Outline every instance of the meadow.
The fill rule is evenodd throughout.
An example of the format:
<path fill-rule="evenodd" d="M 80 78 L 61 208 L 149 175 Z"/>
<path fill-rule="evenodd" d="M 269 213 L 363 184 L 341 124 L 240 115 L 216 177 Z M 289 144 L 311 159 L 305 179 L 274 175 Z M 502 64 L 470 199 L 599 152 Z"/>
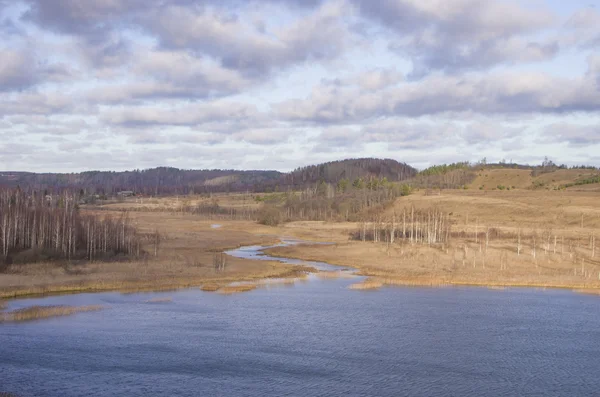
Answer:
<path fill-rule="evenodd" d="M 272 244 L 285 236 L 309 241 L 334 243 L 330 245 L 303 245 L 273 248 L 269 251 L 271 255 L 326 262 L 355 268 L 369 279 L 355 289 L 374 288 L 385 285 L 484 285 L 492 287 L 515 286 L 571 288 L 592 293 L 600 289 L 600 254 L 596 239 L 600 234 L 600 188 L 597 184 L 573 185 L 573 181 L 591 176 L 587 170 L 561 170 L 533 177 L 531 171 L 514 169 L 481 169 L 469 185 L 459 189 L 418 189 L 385 205 L 368 208 L 360 222 L 295 220 L 269 226 L 236 215 L 260 211 L 266 198 L 278 195 L 242 193 L 180 196 L 153 198 L 135 197 L 82 207 L 83 214 L 117 217 L 127 210 L 131 225 L 143 236 L 160 236 L 158 241 L 145 241 L 141 258 L 106 261 L 80 261 L 46 262 L 9 266 L 0 279 L 0 298 L 57 293 L 70 293 L 115 290 L 127 291 L 164 290 L 186 287 L 201 287 L 205 290 L 228 292 L 251 290 L 249 286 L 230 286 L 237 282 L 260 283 L 262 279 L 301 278 L 309 270 L 275 262 L 246 260 L 222 255 L 224 251 L 242 246 Z M 438 214 L 433 219 L 444 219 L 444 239 L 425 238 L 426 230 L 416 239 L 407 231 L 406 218 L 415 212 L 423 214 L 418 227 L 430 226 L 425 214 Z M 189 211 L 189 208 L 219 208 L 217 212 Z"/>

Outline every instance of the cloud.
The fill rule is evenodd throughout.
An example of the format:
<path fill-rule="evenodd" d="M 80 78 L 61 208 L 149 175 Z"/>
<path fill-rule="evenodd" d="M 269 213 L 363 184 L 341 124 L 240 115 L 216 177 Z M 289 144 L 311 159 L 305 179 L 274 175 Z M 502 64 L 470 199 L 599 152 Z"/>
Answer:
<path fill-rule="evenodd" d="M 496 142 L 520 136 L 524 132 L 525 128 L 523 127 L 516 127 L 497 122 L 498 121 L 474 121 L 465 126 L 461 134 L 461 138 L 469 145 L 488 145 L 492 142 Z"/>
<path fill-rule="evenodd" d="M 556 2 L 503 0 L 221 0 L 96 0 L 0 0 L 0 29 L 4 40 L 0 45 L 0 131 L 3 149 L 21 151 L 2 158 L 2 168 L 64 169 L 138 167 L 163 164 L 187 167 L 289 167 L 351 156 L 398 156 L 424 166 L 428 161 L 458 161 L 474 152 L 509 157 L 518 142 L 514 158 L 536 158 L 559 152 L 574 158 L 586 147 L 598 144 L 594 121 L 600 108 L 600 13 L 590 6 L 566 16 Z M 31 150 L 15 145 L 20 140 L 31 142 Z"/>
<path fill-rule="evenodd" d="M 124 19 L 132 13 L 142 11 L 147 3 L 142 0 L 101 0 L 93 1 L 71 0 L 24 0 L 31 7 L 24 13 L 24 19 L 31 21 L 42 27 L 58 33 L 76 35 L 88 38 L 92 41 L 100 39 Z"/>
<path fill-rule="evenodd" d="M 577 45 L 582 48 L 587 49 L 600 48 L 600 13 L 596 8 L 590 7 L 578 10 L 569 18 L 564 27 L 566 31 L 562 39 L 566 45 Z"/>
<path fill-rule="evenodd" d="M 314 89 L 310 96 L 303 100 L 291 100 L 280 103 L 275 108 L 279 116 L 288 120 L 319 123 L 349 123 L 377 117 L 406 116 L 415 117 L 445 113 L 515 114 L 542 113 L 595 112 L 600 109 L 600 92 L 596 84 L 595 57 L 590 63 L 589 72 L 580 78 L 567 79 L 539 73 L 511 72 L 482 74 L 468 74 L 460 77 L 454 76 L 432 76 L 419 81 L 406 82 L 383 92 L 372 92 L 353 88 L 322 85 Z"/>
<path fill-rule="evenodd" d="M 320 61 L 332 59 L 340 55 L 346 45 L 348 32 L 343 24 L 344 8 L 342 3 L 332 2 L 324 5 L 288 26 L 264 31 L 264 25 L 258 29 L 230 12 L 213 7 L 194 8 L 179 6 L 171 6 L 155 10 L 143 18 L 142 24 L 148 32 L 158 38 L 162 47 L 168 49 L 187 49 L 199 54 L 206 54 L 220 61 L 224 67 L 240 71 L 249 76 L 263 76 L 274 70 L 309 61 Z"/>
<path fill-rule="evenodd" d="M 2 60 L 0 63 L 0 91 L 4 91 L 19 90 L 30 87 L 36 83 L 37 77 L 34 70 L 32 57 L 28 54 L 22 52 L 6 49 L 0 51 L 0 59 Z"/>
<path fill-rule="evenodd" d="M 165 109 L 160 107 L 144 106 L 129 107 L 122 109 L 111 109 L 101 113 L 100 118 L 103 122 L 111 125 L 132 126 L 164 125 L 177 126 L 196 126 L 214 122 L 228 123 L 242 120 L 253 119 L 260 119 L 260 115 L 256 107 L 245 103 L 233 102 L 215 102 L 191 104 L 170 109 Z"/>
<path fill-rule="evenodd" d="M 72 75 L 67 66 L 59 64 L 47 64 L 38 60 L 35 56 L 33 52 L 25 50 L 16 50 L 8 48 L 0 48 L 0 92 L 13 91 L 21 91 L 32 87 L 41 82 L 65 80 Z"/>
<path fill-rule="evenodd" d="M 457 0 L 450 2 L 443 0 L 399 0 L 374 2 L 367 0 L 352 0 L 365 17 L 377 22 L 396 35 L 390 46 L 395 51 L 412 59 L 414 67 L 412 76 L 421 77 L 433 70 L 442 70 L 452 72 L 481 69 L 497 64 L 546 60 L 552 58 L 558 51 L 557 42 L 539 42 L 527 36 L 553 26 L 556 20 L 555 16 L 544 8 L 529 9 L 511 1 L 489 0 Z"/>
<path fill-rule="evenodd" d="M 100 86 L 89 91 L 87 95 L 90 100 L 100 103 L 118 103 L 130 101 L 166 98 L 204 98 L 225 96 L 240 92 L 251 86 L 253 82 L 243 77 L 236 71 L 224 68 L 209 60 L 202 59 L 183 51 L 138 51 L 135 55 L 129 69 L 135 78 L 124 84 L 118 81 Z"/>
<path fill-rule="evenodd" d="M 374 69 L 363 73 L 355 77 L 355 81 L 362 89 L 375 91 L 389 87 L 401 82 L 404 78 L 403 74 L 393 69 Z"/>
<path fill-rule="evenodd" d="M 554 123 L 546 127 L 543 132 L 542 139 L 556 142 L 567 143 L 572 146 L 586 146 L 600 144 L 600 125 L 587 125 L 575 124 L 564 122 Z"/>
<path fill-rule="evenodd" d="M 70 113 L 75 111 L 76 105 L 73 101 L 73 98 L 65 94 L 53 93 L 26 92 L 22 93 L 14 93 L 0 97 L 0 116 L 17 115 L 42 115 L 53 114 Z"/>

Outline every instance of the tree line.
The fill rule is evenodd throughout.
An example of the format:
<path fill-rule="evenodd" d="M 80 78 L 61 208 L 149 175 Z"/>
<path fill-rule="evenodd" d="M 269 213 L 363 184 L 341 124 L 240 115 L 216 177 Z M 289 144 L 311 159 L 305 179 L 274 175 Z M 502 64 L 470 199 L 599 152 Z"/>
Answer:
<path fill-rule="evenodd" d="M 57 196 L 47 196 L 40 194 L 28 194 L 18 189 L 1 189 L 0 194 L 0 262 L 5 265 L 15 262 L 26 262 L 44 259 L 85 259 L 90 260 L 111 258 L 117 255 L 139 256 L 141 252 L 142 237 L 131 224 L 127 215 L 123 214 L 115 219 L 80 213 L 75 196 L 67 192 Z"/>
<path fill-rule="evenodd" d="M 410 188 L 406 185 L 388 182 L 386 178 L 373 178 L 367 179 L 357 178 L 352 181 L 344 178 L 336 184 L 328 183 L 322 181 L 297 193 L 289 193 L 273 196 L 273 200 L 266 200 L 264 208 L 258 213 L 260 223 L 273 225 L 283 221 L 310 220 L 341 221 L 356 221 L 362 219 L 363 213 L 371 209 L 388 205 L 393 202 L 396 198 L 410 193 Z"/>
<path fill-rule="evenodd" d="M 382 213 L 376 213 L 372 214 L 366 219 L 361 222 L 360 227 L 351 234 L 351 239 L 363 241 L 383 242 L 393 244 L 399 240 L 413 244 L 433 245 L 440 244 L 445 244 L 449 242 L 451 237 L 451 221 L 448 215 L 438 208 L 433 208 L 418 210 L 413 206 L 409 209 L 403 209 L 402 213 L 393 212 L 390 216 Z"/>
<path fill-rule="evenodd" d="M 46 191 L 51 194 L 59 194 L 65 191 L 78 191 L 83 196 L 113 196 L 122 191 L 129 191 L 147 196 L 192 194 L 222 192 L 267 192 L 300 189 L 310 186 L 322 180 L 334 184 L 344 178 L 350 179 L 361 178 L 386 178 L 391 181 L 400 181 L 416 175 L 416 169 L 394 160 L 367 158 L 345 160 L 304 167 L 287 174 L 276 171 L 248 170 L 224 170 L 218 169 L 190 170 L 166 167 L 118 172 L 106 171 L 90 171 L 78 173 L 41 173 L 19 172 L 0 172 L 0 187 L 19 187 L 28 191 Z"/>

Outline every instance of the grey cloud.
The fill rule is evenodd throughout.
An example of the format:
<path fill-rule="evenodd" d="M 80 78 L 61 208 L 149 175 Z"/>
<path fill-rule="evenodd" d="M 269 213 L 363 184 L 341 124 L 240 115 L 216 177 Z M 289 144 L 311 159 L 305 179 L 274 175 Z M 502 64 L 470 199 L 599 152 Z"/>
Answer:
<path fill-rule="evenodd" d="M 63 94 L 53 93 L 25 92 L 27 93 L 14 93 L 0 98 L 0 116 L 15 115 L 37 115 L 57 114 L 73 112 L 76 106 L 72 97 Z"/>
<path fill-rule="evenodd" d="M 283 128 L 254 129 L 253 129 L 243 130 L 235 133 L 230 137 L 234 140 L 241 140 L 248 143 L 265 146 L 266 145 L 282 144 L 288 141 L 290 137 L 290 130 Z"/>
<path fill-rule="evenodd" d="M 355 77 L 355 83 L 365 90 L 378 90 L 392 86 L 404 80 L 403 74 L 394 69 L 375 69 L 362 73 Z"/>
<path fill-rule="evenodd" d="M 361 140 L 362 136 L 362 132 L 361 131 L 351 127 L 345 127 L 333 126 L 326 129 L 320 133 L 318 137 L 319 143 L 326 146 L 337 147 L 344 147 L 353 146 L 356 142 Z"/>
<path fill-rule="evenodd" d="M 233 94 L 251 86 L 252 82 L 242 76 L 236 71 L 223 68 L 213 62 L 201 59 L 182 51 L 141 51 L 135 55 L 135 60 L 129 68 L 135 77 L 134 81 L 123 84 L 110 84 L 94 89 L 87 94 L 92 101 L 107 103 L 116 103 L 131 100 L 138 100 L 157 98 L 202 98 L 215 97 Z"/>
<path fill-rule="evenodd" d="M 364 135 L 364 139 L 369 142 L 380 142 L 387 143 L 389 150 L 398 151 L 398 150 L 433 149 L 441 147 L 449 144 L 451 139 L 457 135 L 458 127 L 452 123 L 445 123 L 441 122 L 436 124 L 422 122 L 418 123 L 408 121 L 403 119 L 392 118 L 368 124 L 363 127 Z"/>
<path fill-rule="evenodd" d="M 19 50 L 8 48 L 0 48 L 0 92 L 5 91 L 20 91 L 28 89 L 40 83 L 47 82 L 58 82 L 66 80 L 72 76 L 72 72 L 68 66 L 60 63 L 51 63 L 38 59 L 33 51 L 23 49 Z"/>
<path fill-rule="evenodd" d="M 147 3 L 143 0 L 100 0 L 92 1 L 70 0 L 24 0 L 31 7 L 24 13 L 24 18 L 34 22 L 43 27 L 59 33 L 71 34 L 84 36 L 92 40 L 99 40 L 109 31 L 113 28 L 113 24 L 118 24 L 123 18 L 133 12 L 142 10 Z"/>
<path fill-rule="evenodd" d="M 100 115 L 101 119 L 108 124 L 129 126 L 156 125 L 190 126 L 199 125 L 216 121 L 225 122 L 259 118 L 259 114 L 256 107 L 248 104 L 231 102 L 216 102 L 192 104 L 172 109 L 166 109 L 159 107 L 142 106 L 136 107 L 130 107 L 122 109 L 111 109 L 106 111 Z"/>
<path fill-rule="evenodd" d="M 333 2 L 322 6 L 315 11 L 295 22 L 291 26 L 265 33 L 248 25 L 236 17 L 221 10 L 210 8 L 193 9 L 173 6 L 156 11 L 143 19 L 143 23 L 147 30 L 158 37 L 164 48 L 191 49 L 200 54 L 207 54 L 219 60 L 224 67 L 239 70 L 250 76 L 258 77 L 266 75 L 275 68 L 285 67 L 310 60 L 317 61 L 330 59 L 340 55 L 346 44 L 347 31 L 341 19 L 344 13 L 344 9 L 341 3 Z"/>
<path fill-rule="evenodd" d="M 88 69 L 101 79 L 118 79 L 132 72 L 139 72 L 135 77 L 147 77 L 128 85 L 122 93 L 107 92 L 113 88 L 101 89 L 95 95 L 115 102 L 129 99 L 171 97 L 207 97 L 233 94 L 253 83 L 262 82 L 273 72 L 309 61 L 325 61 L 338 57 L 347 46 L 349 33 L 343 20 L 347 8 L 341 0 L 330 1 L 323 5 L 321 1 L 279 0 L 261 0 L 248 3 L 234 0 L 218 1 L 166 0 L 151 6 L 144 0 L 101 0 L 88 2 L 77 0 L 23 0 L 30 6 L 22 18 L 42 28 L 71 37 L 73 49 Z M 273 12 L 273 4 L 291 7 L 303 7 L 302 16 L 290 25 L 268 29 L 264 24 L 262 30 L 235 13 L 242 9 L 248 12 Z M 154 60 L 147 56 L 143 66 L 138 57 L 151 49 L 140 47 L 130 36 L 142 33 L 147 40 L 157 40 L 164 51 L 154 51 Z M 158 56 L 169 56 L 171 72 L 165 67 L 168 61 L 157 61 Z M 181 75 L 175 72 L 186 64 L 190 69 Z M 164 70 L 158 71 L 155 66 L 160 63 Z"/>
<path fill-rule="evenodd" d="M 600 12 L 596 9 L 592 7 L 587 7 L 576 12 L 572 15 L 564 26 L 566 31 L 563 34 L 562 41 L 567 45 L 576 45 L 585 49 L 596 48 L 600 48 Z"/>
<path fill-rule="evenodd" d="M 497 122 L 473 122 L 466 125 L 461 134 L 461 137 L 467 144 L 472 145 L 488 144 L 502 140 L 515 137 L 522 133 L 524 129 L 523 127 L 515 127 Z"/>
<path fill-rule="evenodd" d="M 419 77 L 433 70 L 456 71 L 485 68 L 498 63 L 546 60 L 555 55 L 558 50 L 557 43 L 538 43 L 532 40 L 526 40 L 522 36 L 540 31 L 553 25 L 555 19 L 553 15 L 543 9 L 531 10 L 510 1 L 488 0 L 458 0 L 450 2 L 442 0 L 425 1 L 419 0 L 399 0 L 375 2 L 368 0 L 352 0 L 364 16 L 379 22 L 396 35 L 390 47 L 412 58 L 415 67 L 412 75 Z"/>
<path fill-rule="evenodd" d="M 190 133 L 176 134 L 171 134 L 169 137 L 171 143 L 176 144 L 186 143 L 187 144 L 199 144 L 208 145 L 212 146 L 223 142 L 224 140 L 222 136 L 218 134 L 211 133 L 207 133 L 189 132 Z"/>
<path fill-rule="evenodd" d="M 56 147 L 61 151 L 70 153 L 79 151 L 89 147 L 89 142 L 79 141 L 66 141 L 61 143 Z"/>
<path fill-rule="evenodd" d="M 456 55 L 457 49 L 442 43 L 430 51 L 413 55 L 414 68 L 411 77 L 422 77 L 426 75 L 432 70 L 443 70 L 451 72 L 458 72 L 470 69 L 486 69 L 499 64 L 528 63 L 548 60 L 557 55 L 560 49 L 558 41 L 553 40 L 542 43 L 532 41 L 519 37 L 512 37 L 508 39 L 499 39 L 482 42 L 475 46 L 465 47 Z M 397 51 L 398 47 L 392 46 Z"/>
<path fill-rule="evenodd" d="M 64 136 L 65 135 L 76 135 L 90 130 L 91 128 L 90 124 L 83 120 L 68 120 L 52 117 L 45 115 L 40 114 L 36 115 L 23 115 L 13 116 L 8 118 L 14 127 L 19 127 L 28 134 L 38 134 Z"/>
<path fill-rule="evenodd" d="M 37 76 L 35 72 L 33 57 L 29 54 L 8 49 L 0 49 L 0 58 L 3 62 L 0 62 L 0 91 L 5 91 L 20 90 L 34 85 L 37 81 Z"/>
<path fill-rule="evenodd" d="M 316 87 L 310 97 L 305 100 L 291 100 L 274 106 L 278 115 L 288 120 L 319 123 L 337 123 L 346 124 L 359 120 L 385 116 L 411 116 L 416 117 L 430 114 L 471 112 L 485 114 L 508 114 L 584 112 L 594 112 L 600 110 L 600 91 L 597 87 L 594 74 L 591 68 L 587 75 L 574 79 L 558 78 L 543 74 L 521 73 L 501 73 L 482 75 L 466 75 L 460 78 L 452 76 L 433 76 L 417 82 L 407 82 L 384 92 L 367 92 L 349 88 L 326 86 Z"/>
<path fill-rule="evenodd" d="M 555 123 L 548 126 L 544 129 L 542 139 L 546 141 L 563 142 L 573 146 L 582 146 L 600 144 L 600 127 L 598 124 L 594 125 L 580 125 L 563 122 L 559 123 Z"/>

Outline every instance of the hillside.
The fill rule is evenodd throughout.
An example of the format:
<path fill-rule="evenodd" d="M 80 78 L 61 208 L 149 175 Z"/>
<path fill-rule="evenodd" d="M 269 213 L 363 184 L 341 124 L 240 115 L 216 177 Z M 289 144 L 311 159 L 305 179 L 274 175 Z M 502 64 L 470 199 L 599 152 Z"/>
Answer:
<path fill-rule="evenodd" d="M 467 187 L 471 189 L 487 190 L 522 189 L 557 189 L 580 190 L 600 190 L 600 171 L 593 169 L 555 169 L 548 172 L 535 172 L 535 169 L 511 169 L 507 168 L 491 169 L 482 168 L 476 171 L 476 176 L 472 183 Z"/>
<path fill-rule="evenodd" d="M 161 167 L 152 169 L 119 172 L 103 171 L 93 171 L 67 174 L 55 173 L 0 172 L 0 186 L 6 186 L 10 187 L 19 186 L 24 189 L 60 191 L 66 189 L 84 190 L 88 194 L 101 194 L 112 195 L 120 191 L 130 191 L 147 195 L 184 194 L 192 192 L 197 193 L 221 191 L 237 191 L 254 190 L 278 181 L 282 174 L 276 171 L 247 171 L 225 170 L 184 170 L 167 167 Z"/>
<path fill-rule="evenodd" d="M 284 175 L 282 179 L 283 185 L 291 187 L 301 187 L 322 181 L 328 183 L 336 183 L 343 179 L 352 181 L 358 178 L 366 179 L 375 178 L 385 178 L 391 182 L 405 180 L 415 176 L 417 172 L 416 169 L 404 163 L 389 159 L 359 158 L 336 161 L 299 168 L 289 173 Z"/>
<path fill-rule="evenodd" d="M 227 170 L 184 170 L 167 167 L 119 172 L 103 171 L 94 171 L 64 174 L 54 173 L 0 172 L 0 186 L 12 187 L 19 186 L 24 189 L 60 191 L 66 189 L 84 190 L 86 194 L 100 194 L 113 195 L 121 191 L 130 191 L 146 195 L 160 195 L 217 192 L 239 192 L 246 191 L 261 192 L 267 190 L 300 188 L 309 186 L 321 181 L 335 183 L 344 178 L 351 180 L 358 178 L 386 178 L 390 181 L 399 181 L 415 175 L 416 170 L 408 165 L 389 159 L 384 160 L 368 158 L 338 161 L 301 168 L 286 174 L 276 171 L 251 170 L 247 171 Z"/>

